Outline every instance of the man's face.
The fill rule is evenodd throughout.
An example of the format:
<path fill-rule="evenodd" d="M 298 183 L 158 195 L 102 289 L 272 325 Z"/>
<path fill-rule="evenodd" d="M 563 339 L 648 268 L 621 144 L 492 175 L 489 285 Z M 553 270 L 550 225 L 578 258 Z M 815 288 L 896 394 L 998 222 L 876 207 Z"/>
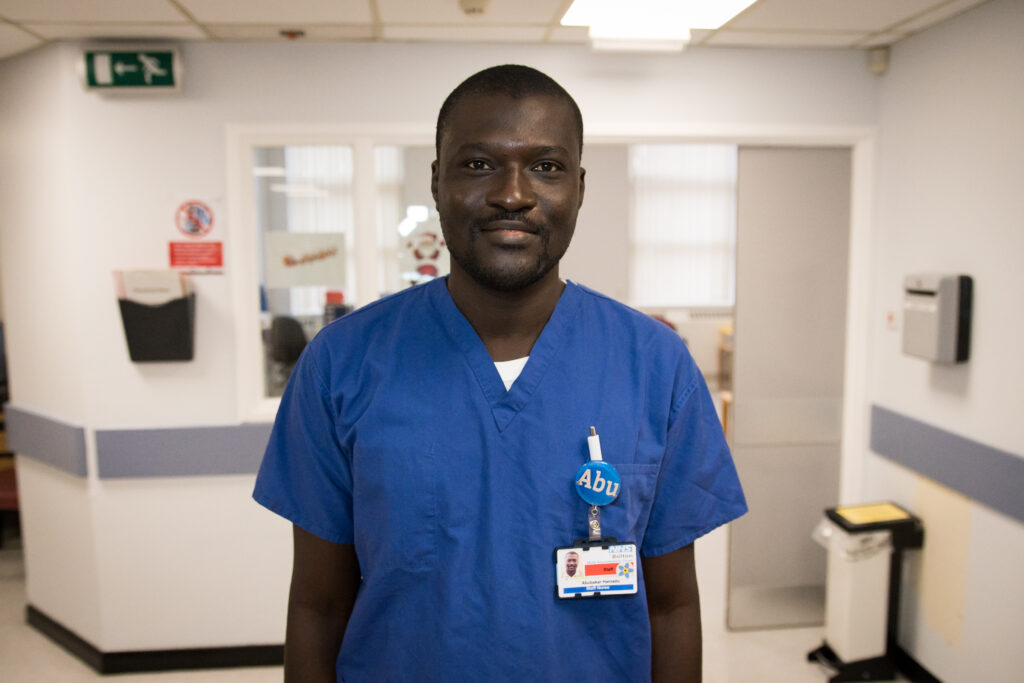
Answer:
<path fill-rule="evenodd" d="M 575 576 L 578 564 L 578 558 L 575 554 L 571 553 L 566 556 L 566 574 L 569 576 Z"/>
<path fill-rule="evenodd" d="M 555 268 L 570 243 L 584 190 L 578 135 L 570 105 L 562 99 L 539 95 L 514 99 L 501 94 L 467 96 L 451 112 L 441 139 L 439 158 L 432 166 L 432 191 L 454 270 L 461 269 L 482 286 L 499 291 L 517 291 L 538 281 Z"/>

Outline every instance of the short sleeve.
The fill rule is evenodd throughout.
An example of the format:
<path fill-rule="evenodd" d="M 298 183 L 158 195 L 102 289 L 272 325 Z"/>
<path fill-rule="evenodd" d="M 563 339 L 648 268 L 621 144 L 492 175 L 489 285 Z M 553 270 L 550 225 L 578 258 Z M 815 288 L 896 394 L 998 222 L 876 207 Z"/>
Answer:
<path fill-rule="evenodd" d="M 307 348 L 296 365 L 282 399 L 258 475 L 253 496 L 257 502 L 314 535 L 335 543 L 353 544 L 351 461 L 337 437 L 337 410 L 317 364 L 316 351 L 318 345 L 315 340 Z"/>
<path fill-rule="evenodd" d="M 701 536 L 739 517 L 748 510 L 732 458 L 718 417 L 704 381 L 698 370 L 683 391 L 677 396 L 671 411 L 665 452 L 659 473 L 651 515 L 641 548 L 641 555 L 647 557 L 662 555 L 688 545 Z"/>

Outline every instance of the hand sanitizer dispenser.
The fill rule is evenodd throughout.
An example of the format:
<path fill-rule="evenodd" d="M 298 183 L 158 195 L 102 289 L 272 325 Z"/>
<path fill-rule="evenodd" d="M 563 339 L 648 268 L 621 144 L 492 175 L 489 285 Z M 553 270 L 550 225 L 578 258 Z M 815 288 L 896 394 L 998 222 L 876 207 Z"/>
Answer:
<path fill-rule="evenodd" d="M 970 326 L 973 282 L 971 276 L 961 275 L 918 274 L 907 276 L 904 280 L 904 306 L 903 353 L 919 357 L 938 363 L 949 364 L 965 362 L 969 356 Z"/>

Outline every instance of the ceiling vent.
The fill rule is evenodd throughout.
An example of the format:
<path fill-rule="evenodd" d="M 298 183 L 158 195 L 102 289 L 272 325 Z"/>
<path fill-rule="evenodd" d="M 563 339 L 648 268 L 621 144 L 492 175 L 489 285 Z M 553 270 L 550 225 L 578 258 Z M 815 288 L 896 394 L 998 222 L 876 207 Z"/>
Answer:
<path fill-rule="evenodd" d="M 485 13 L 490 4 L 490 0 L 459 0 L 459 5 L 463 12 L 468 16 L 479 16 Z"/>

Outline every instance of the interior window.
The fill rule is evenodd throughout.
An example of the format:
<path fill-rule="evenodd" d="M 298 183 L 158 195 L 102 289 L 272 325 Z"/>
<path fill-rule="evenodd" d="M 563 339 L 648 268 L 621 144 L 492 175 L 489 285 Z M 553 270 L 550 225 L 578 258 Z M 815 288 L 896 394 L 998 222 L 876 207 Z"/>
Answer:
<path fill-rule="evenodd" d="M 253 152 L 253 176 L 258 232 L 261 320 L 266 396 L 280 396 L 300 353 L 309 339 L 327 322 L 344 310 L 346 293 L 351 293 L 354 281 L 354 265 L 351 258 L 354 221 L 353 175 L 353 148 L 346 146 L 257 147 Z"/>
<path fill-rule="evenodd" d="M 655 144 L 629 146 L 629 165 L 631 230 L 630 301 L 639 306 L 730 307 L 734 304 L 736 209 L 737 146 L 733 145 L 699 144 Z"/>

